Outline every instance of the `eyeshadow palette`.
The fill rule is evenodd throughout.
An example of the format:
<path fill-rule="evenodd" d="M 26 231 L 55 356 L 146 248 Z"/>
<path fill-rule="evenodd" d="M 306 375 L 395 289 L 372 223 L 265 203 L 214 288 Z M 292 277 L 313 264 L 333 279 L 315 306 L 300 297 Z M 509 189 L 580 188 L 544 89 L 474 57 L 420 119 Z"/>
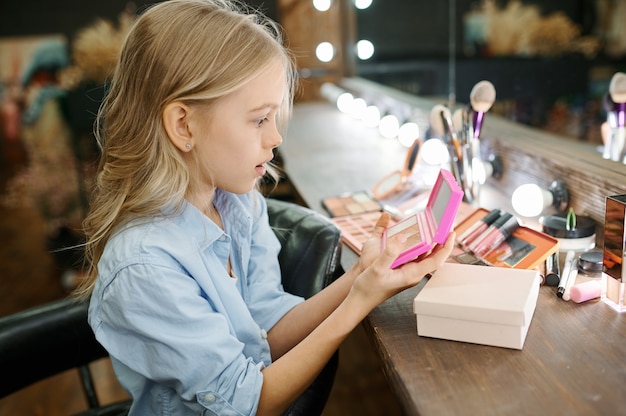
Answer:
<path fill-rule="evenodd" d="M 360 254 L 363 244 L 370 236 L 374 230 L 376 223 L 380 217 L 381 213 L 379 212 L 372 212 L 354 215 L 350 215 L 334 218 L 331 220 L 341 229 L 343 242 L 351 248 L 355 253 Z M 390 225 L 397 223 L 392 218 L 390 221 Z"/>
<path fill-rule="evenodd" d="M 326 198 L 322 200 L 322 205 L 331 217 L 339 217 L 349 215 L 359 215 L 370 212 L 382 212 L 382 205 L 366 191 L 358 191 L 360 192 L 349 193 L 337 196 Z"/>

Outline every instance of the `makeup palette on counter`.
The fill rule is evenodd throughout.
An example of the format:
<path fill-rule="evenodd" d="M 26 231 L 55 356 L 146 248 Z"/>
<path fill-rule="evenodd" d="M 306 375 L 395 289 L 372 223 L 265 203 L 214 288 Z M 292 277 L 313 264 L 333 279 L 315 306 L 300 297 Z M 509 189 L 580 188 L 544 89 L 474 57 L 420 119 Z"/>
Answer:
<path fill-rule="evenodd" d="M 327 211 L 331 218 L 349 215 L 360 215 L 365 213 L 376 212 L 380 213 L 382 210 L 382 206 L 375 198 L 365 191 L 357 191 L 359 192 L 348 193 L 337 196 L 329 197 L 322 200 L 322 206 Z"/>
<path fill-rule="evenodd" d="M 516 223 L 515 217 L 508 213 L 491 211 L 479 207 L 455 228 L 458 243 L 451 256 L 454 261 L 465 264 L 481 264 L 507 268 L 526 269 L 535 269 L 542 265 L 548 257 L 557 252 L 559 248 L 559 240 L 547 234 Z M 475 231 L 474 237 L 470 242 L 462 240 L 470 231 L 472 227 Z"/>

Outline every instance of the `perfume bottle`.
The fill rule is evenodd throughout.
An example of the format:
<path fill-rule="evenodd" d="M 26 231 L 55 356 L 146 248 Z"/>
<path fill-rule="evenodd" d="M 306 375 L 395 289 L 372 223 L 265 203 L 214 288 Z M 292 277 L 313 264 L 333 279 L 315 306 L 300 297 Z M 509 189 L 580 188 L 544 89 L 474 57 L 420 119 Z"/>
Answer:
<path fill-rule="evenodd" d="M 626 311 L 625 287 L 624 276 L 625 245 L 626 195 L 618 195 L 606 197 L 603 260 L 602 286 L 601 299 L 617 311 L 622 312 Z"/>

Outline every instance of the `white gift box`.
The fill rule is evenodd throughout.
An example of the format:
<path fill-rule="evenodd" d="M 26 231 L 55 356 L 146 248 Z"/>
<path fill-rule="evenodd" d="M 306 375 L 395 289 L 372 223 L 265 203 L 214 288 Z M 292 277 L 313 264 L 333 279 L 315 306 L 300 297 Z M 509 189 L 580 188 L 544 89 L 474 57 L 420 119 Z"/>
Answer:
<path fill-rule="evenodd" d="M 539 271 L 452 263 L 445 263 L 433 275 L 414 299 L 414 312 L 417 318 L 417 331 L 420 336 L 430 337 L 516 349 L 522 349 L 536 305 L 540 282 Z"/>

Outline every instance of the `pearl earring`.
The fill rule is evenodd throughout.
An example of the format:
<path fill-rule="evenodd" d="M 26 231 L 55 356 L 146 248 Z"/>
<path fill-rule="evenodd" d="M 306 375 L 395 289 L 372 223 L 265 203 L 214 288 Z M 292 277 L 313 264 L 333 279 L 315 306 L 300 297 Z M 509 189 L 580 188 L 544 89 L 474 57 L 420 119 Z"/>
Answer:
<path fill-rule="evenodd" d="M 190 143 L 186 143 L 185 147 L 187 151 L 191 150 L 192 146 Z"/>

